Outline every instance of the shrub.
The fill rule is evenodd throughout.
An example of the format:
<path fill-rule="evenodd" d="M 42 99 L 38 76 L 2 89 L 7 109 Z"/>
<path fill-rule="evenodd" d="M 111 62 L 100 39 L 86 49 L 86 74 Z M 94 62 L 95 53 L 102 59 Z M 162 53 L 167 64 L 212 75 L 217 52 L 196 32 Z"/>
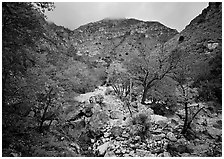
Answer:
<path fill-rule="evenodd" d="M 151 127 L 150 116 L 147 116 L 147 115 L 143 113 L 138 113 L 140 114 L 136 114 L 132 119 L 130 125 L 131 123 L 131 135 L 138 135 L 142 137 L 143 138 L 145 138 L 147 136 L 149 128 Z"/>

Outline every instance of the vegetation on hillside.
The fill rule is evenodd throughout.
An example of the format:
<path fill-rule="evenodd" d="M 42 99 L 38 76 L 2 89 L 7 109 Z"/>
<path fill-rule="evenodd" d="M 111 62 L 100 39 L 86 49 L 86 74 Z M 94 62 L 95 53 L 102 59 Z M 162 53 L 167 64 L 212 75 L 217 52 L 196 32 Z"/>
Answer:
<path fill-rule="evenodd" d="M 177 146 L 174 142 L 185 140 L 196 143 L 196 139 L 205 143 L 209 140 L 215 145 L 201 154 L 203 156 L 220 156 L 220 118 L 222 99 L 222 70 L 221 19 L 221 3 L 212 3 L 179 34 L 174 30 L 168 28 L 157 22 L 143 22 L 133 19 L 120 19 L 115 20 L 107 19 L 82 26 L 74 31 L 48 23 L 44 14 L 45 11 L 54 9 L 54 4 L 46 2 L 2 2 L 2 9 L 2 141 L 3 156 L 12 156 L 16 157 L 27 156 L 104 156 L 106 152 L 101 152 L 100 145 L 102 146 L 110 140 L 125 140 L 129 148 L 133 141 L 149 144 L 149 140 L 157 142 L 159 138 L 163 142 L 164 134 L 159 136 L 162 130 L 166 133 L 169 145 L 158 150 L 149 145 L 147 150 L 156 154 L 168 152 L 174 157 L 184 152 L 191 153 L 182 142 Z M 100 85 L 108 88 L 106 94 L 96 94 Z M 83 101 L 79 101 L 74 98 L 89 94 L 94 95 Z M 208 123 L 197 122 L 207 115 L 212 122 Z M 179 117 L 179 124 L 177 121 L 167 122 L 169 116 Z M 212 123 L 213 124 L 208 131 L 203 128 Z M 119 155 L 124 153 L 115 151 Z"/>

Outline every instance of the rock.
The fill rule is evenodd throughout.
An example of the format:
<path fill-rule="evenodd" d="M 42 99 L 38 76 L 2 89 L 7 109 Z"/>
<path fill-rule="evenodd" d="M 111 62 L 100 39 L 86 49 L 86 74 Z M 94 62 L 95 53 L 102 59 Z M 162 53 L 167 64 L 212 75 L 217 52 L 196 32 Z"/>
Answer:
<path fill-rule="evenodd" d="M 124 138 L 129 138 L 131 136 L 127 133 L 123 133 L 122 136 Z"/>
<path fill-rule="evenodd" d="M 115 154 L 120 154 L 121 152 L 120 148 L 119 150 L 118 148 L 115 152 Z"/>
<path fill-rule="evenodd" d="M 96 141 L 93 139 L 91 139 L 91 143 L 94 143 Z"/>
<path fill-rule="evenodd" d="M 110 95 L 114 94 L 114 93 L 113 89 L 112 89 L 108 87 L 107 87 L 104 94 L 106 95 Z"/>
<path fill-rule="evenodd" d="M 163 153 L 161 153 L 156 157 L 164 157 Z"/>
<path fill-rule="evenodd" d="M 151 115 L 151 122 L 159 123 L 158 122 L 160 121 L 164 121 L 166 124 L 168 122 L 168 118 L 163 116 L 157 115 Z"/>
<path fill-rule="evenodd" d="M 154 113 L 154 112 L 151 108 L 147 107 L 144 105 L 140 103 L 138 103 L 138 111 L 139 113 L 143 113 L 147 115 L 148 116 L 155 114 Z"/>
<path fill-rule="evenodd" d="M 170 126 L 173 128 L 177 127 L 179 124 L 179 122 L 177 120 L 173 119 L 171 119 L 169 123 L 169 127 Z"/>
<path fill-rule="evenodd" d="M 159 140 L 163 140 L 161 139 L 165 138 L 166 135 L 165 134 L 153 135 L 152 133 L 152 139 L 158 141 Z"/>
<path fill-rule="evenodd" d="M 182 155 L 181 153 L 181 157 L 191 157 L 191 154 L 187 153 L 183 153 Z"/>
<path fill-rule="evenodd" d="M 69 145 L 73 148 L 75 148 L 75 149 L 79 154 L 81 149 L 80 146 L 76 143 L 72 143 Z"/>
<path fill-rule="evenodd" d="M 102 109 L 100 105 L 96 103 L 89 103 L 93 105 L 92 111 L 93 113 L 97 113 L 98 112 L 102 110 L 100 109 Z"/>
<path fill-rule="evenodd" d="M 199 153 L 209 149 L 210 148 L 209 144 L 205 143 L 206 144 L 202 144 L 192 147 L 194 146 L 189 147 L 189 148 L 194 150 L 194 151 Z"/>
<path fill-rule="evenodd" d="M 135 102 L 131 102 L 130 105 L 131 106 L 134 108 L 138 108 L 138 104 L 135 100 Z"/>
<path fill-rule="evenodd" d="M 117 139 L 115 140 L 120 141 L 124 141 L 125 139 L 119 136 L 115 138 Z"/>
<path fill-rule="evenodd" d="M 175 141 L 173 142 L 177 141 L 177 139 L 173 133 L 172 132 L 168 132 L 167 134 L 167 138 L 171 141 Z"/>
<path fill-rule="evenodd" d="M 132 156 L 136 155 L 135 154 L 135 151 L 133 150 L 131 151 L 130 151 L 129 155 Z"/>
<path fill-rule="evenodd" d="M 110 144 L 110 142 L 108 142 L 104 143 L 104 144 L 99 146 L 97 149 L 99 151 L 99 155 L 103 155 L 107 152 L 106 151 L 108 148 Z"/>
<path fill-rule="evenodd" d="M 159 128 L 163 128 L 167 126 L 167 121 L 165 121 L 161 120 L 157 122 Z"/>
<path fill-rule="evenodd" d="M 110 114 L 110 118 L 113 119 L 123 119 L 123 115 L 122 112 L 118 111 L 112 111 Z"/>
<path fill-rule="evenodd" d="M 178 145 L 177 150 L 180 154 L 181 153 L 189 152 L 187 146 L 185 145 Z"/>
<path fill-rule="evenodd" d="M 163 154 L 163 157 L 172 157 L 170 153 L 165 151 Z"/>
<path fill-rule="evenodd" d="M 157 129 L 152 131 L 151 133 L 154 134 L 161 134 L 163 130 L 162 128 L 157 128 Z"/>
<path fill-rule="evenodd" d="M 142 157 L 154 157 L 156 156 L 149 151 L 144 150 L 140 149 L 136 149 L 136 155 Z"/>
<path fill-rule="evenodd" d="M 104 144 L 106 142 L 106 138 L 103 138 L 102 141 Z"/>
<path fill-rule="evenodd" d="M 101 129 L 107 125 L 109 121 L 109 117 L 108 116 L 105 112 L 99 111 L 97 112 L 95 112 L 90 119 L 89 123 L 90 127 L 91 130 L 95 132 L 96 130 L 100 130 Z"/>
<path fill-rule="evenodd" d="M 223 130 L 212 127 L 208 127 L 207 130 L 208 134 L 209 134 L 214 138 L 218 137 L 216 136 L 221 136 L 222 135 L 222 131 Z"/>
<path fill-rule="evenodd" d="M 130 157 L 130 155 L 129 154 L 125 154 L 122 156 L 126 157 Z"/>
<path fill-rule="evenodd" d="M 124 148 L 122 148 L 121 151 L 121 153 L 125 154 L 126 153 L 126 149 Z"/>
<path fill-rule="evenodd" d="M 105 138 L 108 138 L 110 135 L 110 133 L 105 132 L 104 135 Z"/>
<path fill-rule="evenodd" d="M 133 144 L 128 145 L 132 148 L 134 148 L 136 146 Z"/>
<path fill-rule="evenodd" d="M 135 147 L 138 148 L 140 147 L 140 144 L 139 143 L 135 143 Z"/>
<path fill-rule="evenodd" d="M 11 152 L 9 156 L 10 157 L 21 157 L 21 152 Z"/>
<path fill-rule="evenodd" d="M 112 151 L 107 151 L 105 155 L 103 156 L 106 157 L 116 157 L 116 154 Z"/>
<path fill-rule="evenodd" d="M 185 145 L 179 144 L 175 142 L 176 143 L 169 143 L 167 147 L 167 149 L 170 153 L 171 150 L 171 152 L 173 151 L 176 152 L 174 151 L 181 153 L 189 153 L 189 150 L 187 146 Z"/>
<path fill-rule="evenodd" d="M 141 137 L 140 136 L 136 136 L 135 135 L 134 140 L 137 141 L 141 140 Z"/>

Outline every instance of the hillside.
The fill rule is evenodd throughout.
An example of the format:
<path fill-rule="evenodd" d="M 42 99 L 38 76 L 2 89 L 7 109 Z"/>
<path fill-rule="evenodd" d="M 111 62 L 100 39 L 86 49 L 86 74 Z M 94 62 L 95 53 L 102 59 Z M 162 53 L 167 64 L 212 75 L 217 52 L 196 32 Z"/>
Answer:
<path fill-rule="evenodd" d="M 222 153 L 222 34 L 222 8 L 221 3 L 211 3 L 196 17 L 179 33 L 174 29 L 169 28 L 159 22 L 153 21 L 143 21 L 135 19 L 105 19 L 84 25 L 72 30 L 47 22 L 44 16 L 45 10 L 52 10 L 54 7 L 52 3 L 44 2 L 27 2 L 9 3 L 4 2 L 2 6 L 3 11 L 2 42 L 2 152 L 4 157 L 152 157 L 220 157 Z"/>

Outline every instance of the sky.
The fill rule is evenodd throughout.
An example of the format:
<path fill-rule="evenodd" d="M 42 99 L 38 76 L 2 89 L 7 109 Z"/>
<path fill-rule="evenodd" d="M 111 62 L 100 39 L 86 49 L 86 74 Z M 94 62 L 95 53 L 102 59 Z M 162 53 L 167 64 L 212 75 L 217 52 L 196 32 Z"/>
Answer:
<path fill-rule="evenodd" d="M 46 14 L 48 18 L 48 21 L 53 22 L 59 26 L 63 26 L 72 30 L 76 29 L 80 26 L 91 22 L 95 22 L 101 20 L 105 18 L 133 18 L 146 21 L 157 21 L 173 29 L 177 29 L 179 32 L 185 28 L 190 22 L 192 20 L 198 15 L 202 12 L 202 10 L 208 6 L 208 2 L 55 2 L 55 7 L 54 11 L 48 12 Z"/>

